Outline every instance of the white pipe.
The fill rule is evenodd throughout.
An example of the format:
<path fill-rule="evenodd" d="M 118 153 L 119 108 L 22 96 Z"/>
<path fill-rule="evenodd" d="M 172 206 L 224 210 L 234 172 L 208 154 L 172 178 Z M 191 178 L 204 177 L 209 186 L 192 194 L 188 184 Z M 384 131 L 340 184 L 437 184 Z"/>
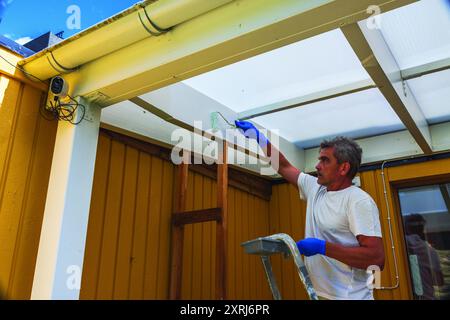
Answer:
<path fill-rule="evenodd" d="M 126 10 L 93 26 L 86 30 L 23 60 L 19 63 L 25 71 L 41 79 L 45 80 L 62 73 L 71 72 L 79 66 L 153 35 L 157 35 L 166 32 L 171 28 L 234 0 L 161 0 L 157 1 L 147 0 L 141 2 Z"/>
<path fill-rule="evenodd" d="M 384 165 L 389 161 L 385 161 L 382 163 L 381 170 L 381 174 L 383 185 L 384 196 L 387 212 L 387 218 L 388 222 L 391 245 L 392 253 L 394 260 L 395 271 L 396 277 L 396 282 L 394 286 L 386 287 L 381 287 L 375 289 L 384 290 L 390 290 L 395 289 L 399 287 L 399 274 L 398 269 L 397 260 L 395 252 L 395 248 L 393 239 L 391 222 L 390 209 L 389 202 L 388 204 L 387 191 L 386 184 L 384 174 Z"/>

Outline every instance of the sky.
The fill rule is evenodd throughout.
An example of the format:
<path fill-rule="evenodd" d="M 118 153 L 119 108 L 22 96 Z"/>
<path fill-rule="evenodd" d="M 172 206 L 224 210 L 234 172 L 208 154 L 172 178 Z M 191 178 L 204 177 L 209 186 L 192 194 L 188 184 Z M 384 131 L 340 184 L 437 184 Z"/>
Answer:
<path fill-rule="evenodd" d="M 49 31 L 55 34 L 64 30 L 63 38 L 67 38 L 93 25 L 126 9 L 136 3 L 141 2 L 137 0 L 32 0 L 0 0 L 0 11 L 2 11 L 2 18 L 0 24 L 0 34 L 5 36 L 21 44 L 23 44 Z"/>

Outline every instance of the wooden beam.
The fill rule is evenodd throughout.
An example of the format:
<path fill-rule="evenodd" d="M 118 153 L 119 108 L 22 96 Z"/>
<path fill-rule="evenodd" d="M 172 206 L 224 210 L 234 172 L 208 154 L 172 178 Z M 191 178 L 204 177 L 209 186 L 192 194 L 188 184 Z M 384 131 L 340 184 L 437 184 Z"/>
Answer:
<path fill-rule="evenodd" d="M 354 23 L 341 27 L 341 29 L 364 67 L 378 87 L 381 92 L 422 150 L 426 154 L 432 154 L 431 141 L 431 136 L 428 125 L 424 115 L 407 84 L 401 77 L 401 71 L 397 63 L 383 37 L 380 30 L 376 29 L 370 29 L 363 23 Z"/>
<path fill-rule="evenodd" d="M 172 218 L 172 224 L 176 226 L 180 226 L 188 224 L 192 224 L 204 222 L 215 221 L 219 222 L 222 219 L 221 214 L 221 208 L 212 208 L 208 209 L 203 209 L 191 211 L 183 212 L 179 212 L 173 213 Z"/>
<path fill-rule="evenodd" d="M 226 141 L 225 143 L 224 141 L 222 151 L 218 153 L 222 163 L 218 165 L 218 170 L 217 185 L 218 189 L 217 202 L 218 207 L 221 208 L 222 218 L 217 224 L 216 233 L 216 278 L 216 298 L 224 300 L 227 299 L 227 293 L 226 289 L 227 279 L 227 269 L 226 271 L 227 260 L 226 256 L 227 250 L 227 222 L 228 218 L 227 211 L 228 207 L 227 204 L 228 178 L 227 152 L 228 148 Z"/>
<path fill-rule="evenodd" d="M 229 166 L 228 169 L 228 183 L 229 187 L 233 187 L 242 191 L 243 191 L 267 201 L 270 201 L 271 197 L 272 189 L 272 180 L 265 179 L 258 175 L 238 170 Z M 217 180 L 217 165 L 191 164 L 189 166 L 189 170 L 200 174 L 208 177 L 212 179 Z"/>
<path fill-rule="evenodd" d="M 169 297 L 173 300 L 177 300 L 181 299 L 181 288 L 183 251 L 184 229 L 184 225 L 172 225 L 172 240 L 171 245 L 172 249 L 171 256 L 170 289 Z M 181 212 L 185 210 L 186 205 L 186 201 L 188 178 L 188 165 L 186 160 L 189 159 L 189 153 L 184 150 L 183 153 L 183 162 L 178 167 L 177 180 L 175 184 L 174 207 L 177 212 Z"/>
<path fill-rule="evenodd" d="M 140 107 L 167 122 L 177 126 L 195 134 L 197 133 L 208 139 L 217 141 L 220 143 L 222 140 L 205 131 L 196 129 L 193 126 L 173 117 L 169 114 L 153 105 L 150 103 L 139 97 L 135 97 L 128 100 Z M 255 153 L 243 147 L 236 144 L 233 144 L 231 147 L 238 151 L 242 152 L 248 155 L 266 161 L 270 160 L 264 155 L 257 153 Z"/>
<path fill-rule="evenodd" d="M 406 80 L 414 79 L 419 77 L 443 71 L 450 69 L 450 58 L 444 58 L 427 63 L 417 66 L 406 69 L 401 70 L 402 78 Z"/>
<path fill-rule="evenodd" d="M 169 162 L 171 162 L 170 154 L 171 154 L 170 146 L 160 145 L 148 138 L 113 126 L 102 124 L 101 126 L 100 133 L 105 135 L 114 140 L 136 149 Z M 236 166 L 229 165 L 228 171 L 229 175 L 228 181 L 229 185 L 240 190 L 256 196 L 270 202 L 271 192 L 271 184 L 272 178 L 258 175 Z M 192 171 L 215 180 L 217 179 L 217 164 L 210 165 L 204 164 L 190 164 L 188 169 Z M 194 163 L 193 158 L 195 155 L 191 151 L 191 163 Z"/>
<path fill-rule="evenodd" d="M 277 102 L 269 105 L 258 107 L 238 113 L 238 119 L 242 120 L 246 120 L 258 117 L 283 111 L 308 105 L 314 103 L 339 97 L 371 89 L 376 88 L 371 79 L 367 80 L 359 81 L 344 85 L 316 92 L 306 95 L 287 100 Z"/>
<path fill-rule="evenodd" d="M 342 0 L 248 0 L 232 2 L 181 24 L 171 31 L 157 37 L 149 37 L 119 50 L 114 51 L 80 67 L 77 71 L 68 74 L 67 79 L 74 90 L 73 95 L 85 96 L 98 102 L 104 107 L 177 82 L 266 52 L 338 28 L 343 25 L 369 18 L 372 14 L 367 8 L 372 5 L 378 6 L 383 13 L 414 2 L 417 0 L 360 0 L 356 1 Z"/>

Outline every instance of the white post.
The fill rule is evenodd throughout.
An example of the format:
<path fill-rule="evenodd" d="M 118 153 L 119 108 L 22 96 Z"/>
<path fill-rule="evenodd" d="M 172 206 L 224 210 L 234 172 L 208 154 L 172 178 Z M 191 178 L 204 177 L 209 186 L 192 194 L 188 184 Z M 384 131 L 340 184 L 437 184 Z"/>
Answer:
<path fill-rule="evenodd" d="M 96 105 L 82 100 L 85 107 L 85 119 L 76 126 L 66 121 L 60 121 L 58 125 L 49 183 L 39 245 L 32 290 L 31 299 L 60 299 L 75 300 L 79 298 L 86 237 L 89 214 L 99 129 L 101 109 Z"/>

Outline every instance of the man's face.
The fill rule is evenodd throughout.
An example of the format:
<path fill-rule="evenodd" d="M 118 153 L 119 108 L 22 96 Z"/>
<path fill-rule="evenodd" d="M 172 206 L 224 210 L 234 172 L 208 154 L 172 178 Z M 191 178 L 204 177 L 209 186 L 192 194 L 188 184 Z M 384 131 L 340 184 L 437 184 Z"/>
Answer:
<path fill-rule="evenodd" d="M 349 170 L 345 170 L 349 163 L 338 164 L 338 162 L 334 155 L 334 148 L 325 148 L 320 150 L 320 153 L 318 159 L 319 161 L 315 167 L 317 171 L 318 175 L 318 183 L 324 186 L 328 186 L 333 183 L 338 182 L 345 178 L 346 174 Z"/>

